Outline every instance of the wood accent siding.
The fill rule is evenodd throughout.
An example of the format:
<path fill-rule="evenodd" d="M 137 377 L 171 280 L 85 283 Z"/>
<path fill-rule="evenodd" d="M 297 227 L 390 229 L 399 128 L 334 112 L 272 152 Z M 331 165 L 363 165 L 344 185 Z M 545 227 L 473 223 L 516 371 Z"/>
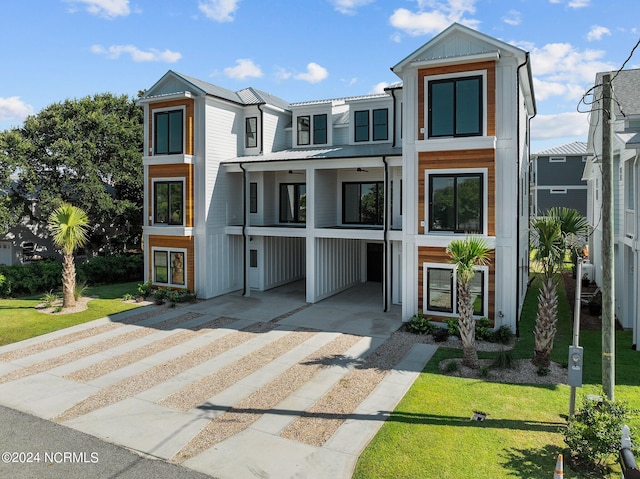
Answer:
<path fill-rule="evenodd" d="M 186 249 L 187 253 L 186 265 L 187 269 L 186 287 L 191 291 L 195 291 L 195 259 L 194 236 L 183 237 L 177 236 L 165 236 L 149 235 L 147 250 L 149 253 L 149 266 L 148 277 L 153 279 L 153 248 L 179 248 Z"/>
<path fill-rule="evenodd" d="M 426 134 L 421 132 L 425 125 L 425 103 L 426 99 L 425 82 L 425 77 L 429 76 L 461 73 L 484 70 L 486 71 L 486 89 L 484 93 L 486 96 L 486 118 L 487 124 L 486 126 L 487 136 L 496 136 L 496 63 L 491 61 L 466 64 L 418 69 L 418 114 L 417 137 L 420 141 L 425 139 Z"/>
<path fill-rule="evenodd" d="M 194 170 L 192 164 L 169 164 L 167 165 L 150 165 L 148 171 L 148 180 L 147 191 L 148 211 L 153 215 L 153 180 L 160 178 L 185 178 L 185 198 L 184 227 L 193 227 L 194 223 Z M 147 219 L 148 225 L 153 225 L 153 219 Z"/>
<path fill-rule="evenodd" d="M 437 263 L 451 265 L 450 258 L 444 247 L 418 247 L 418 310 L 423 312 L 434 321 L 444 321 L 445 317 L 436 316 L 423 310 L 424 300 L 424 278 L 423 263 Z M 490 319 L 494 325 L 495 309 L 495 249 L 489 253 L 489 263 L 488 268 L 489 272 L 488 285 L 488 314 L 485 316 Z"/>
<path fill-rule="evenodd" d="M 148 144 L 150 148 L 153 148 L 154 143 L 153 139 L 154 133 L 154 111 L 158 109 L 175 108 L 185 107 L 184 124 L 184 139 L 185 155 L 194 155 L 194 115 L 195 103 L 193 99 L 180 99 L 182 100 L 177 100 L 152 103 L 149 108 L 148 129 L 149 138 L 148 139 Z"/>
<path fill-rule="evenodd" d="M 488 172 L 487 185 L 488 190 L 486 194 L 487 204 L 483 214 L 487 214 L 487 230 L 485 234 L 489 236 L 496 236 L 496 194 L 495 149 L 480 149 L 478 150 L 461 150 L 429 152 L 418 152 L 418 225 L 425 221 L 425 225 L 420 232 L 425 233 L 429 230 L 425 220 L 426 182 L 425 171 L 435 169 L 448 170 L 455 175 L 457 169 L 468 168 L 486 168 Z"/>

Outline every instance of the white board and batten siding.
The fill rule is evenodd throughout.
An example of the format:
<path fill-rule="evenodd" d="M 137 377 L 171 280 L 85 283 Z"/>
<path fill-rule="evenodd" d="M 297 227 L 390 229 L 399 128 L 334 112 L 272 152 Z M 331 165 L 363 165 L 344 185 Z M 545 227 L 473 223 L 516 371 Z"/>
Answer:
<path fill-rule="evenodd" d="M 360 240 L 332 238 L 316 238 L 315 243 L 315 263 L 323 266 L 315 268 L 315 302 L 330 296 L 361 282 L 362 274 L 362 244 Z"/>

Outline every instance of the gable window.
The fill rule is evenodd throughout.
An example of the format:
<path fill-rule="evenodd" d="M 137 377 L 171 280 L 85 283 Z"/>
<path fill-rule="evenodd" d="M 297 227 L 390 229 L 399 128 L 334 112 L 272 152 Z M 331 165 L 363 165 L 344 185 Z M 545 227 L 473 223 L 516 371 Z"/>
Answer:
<path fill-rule="evenodd" d="M 549 160 L 550 163 L 562 163 L 566 162 L 566 157 L 550 157 Z"/>
<path fill-rule="evenodd" d="M 425 263 L 423 267 L 425 272 L 426 282 L 424 288 L 424 294 L 425 301 L 423 311 L 446 313 L 453 315 L 457 314 L 457 281 L 455 266 L 429 264 Z M 485 292 L 486 286 L 487 271 L 486 267 L 480 267 L 476 269 L 470 284 L 470 289 L 472 300 L 473 316 L 486 316 L 487 312 L 486 296 Z"/>
<path fill-rule="evenodd" d="M 257 147 L 257 117 L 250 117 L 245 119 L 245 148 L 253 148 Z"/>
<path fill-rule="evenodd" d="M 186 252 L 179 250 L 167 250 L 153 249 L 153 282 L 157 284 L 162 284 L 172 286 L 184 287 L 186 283 L 185 264 L 185 260 Z"/>
<path fill-rule="evenodd" d="M 310 145 L 310 116 L 299 116 L 297 119 L 297 145 Z"/>
<path fill-rule="evenodd" d="M 282 183 L 280 186 L 280 223 L 306 223 L 306 184 L 302 183 Z"/>
<path fill-rule="evenodd" d="M 154 151 L 156 155 L 183 154 L 183 109 L 178 110 L 166 111 L 154 113 Z"/>
<path fill-rule="evenodd" d="M 354 183 L 351 182 L 347 183 L 343 183 L 343 224 L 383 225 L 384 198 L 384 191 L 383 182 Z"/>
<path fill-rule="evenodd" d="M 155 181 L 153 184 L 154 189 L 153 193 L 154 201 L 154 223 L 158 224 L 179 225 L 183 225 L 184 209 L 184 200 L 183 193 L 184 185 L 183 181 Z"/>
<path fill-rule="evenodd" d="M 327 139 L 327 114 L 319 114 L 313 116 L 313 144 L 326 144 L 328 140 Z"/>
<path fill-rule="evenodd" d="M 358 142 L 365 141 L 369 141 L 369 110 L 363 111 L 355 111 L 354 116 L 355 141 Z"/>
<path fill-rule="evenodd" d="M 480 136 L 483 131 L 483 97 L 482 93 L 483 83 L 482 76 L 474 76 L 448 79 L 434 80 L 428 81 L 428 137 L 447 137 Z"/>
<path fill-rule="evenodd" d="M 429 175 L 428 191 L 429 205 L 429 231 L 461 233 L 482 233 L 483 227 L 483 175 L 479 173 L 468 173 L 466 174 L 435 174 Z"/>
<path fill-rule="evenodd" d="M 374 109 L 373 112 L 373 141 L 386 140 L 388 139 L 388 109 Z"/>

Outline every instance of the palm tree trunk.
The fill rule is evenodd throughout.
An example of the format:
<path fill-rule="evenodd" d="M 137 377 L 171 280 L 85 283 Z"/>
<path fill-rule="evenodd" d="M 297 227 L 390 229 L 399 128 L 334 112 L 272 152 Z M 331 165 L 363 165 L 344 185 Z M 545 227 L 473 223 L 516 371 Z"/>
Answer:
<path fill-rule="evenodd" d="M 543 278 L 542 286 L 539 293 L 539 305 L 534 332 L 535 338 L 535 346 L 534 357 L 531 362 L 536 366 L 545 367 L 549 367 L 551 361 L 550 358 L 553 347 L 554 338 L 556 333 L 558 299 L 557 294 L 556 283 L 552 277 Z"/>
<path fill-rule="evenodd" d="M 475 340 L 475 321 L 473 318 L 473 311 L 472 298 L 469 285 L 459 281 L 458 286 L 458 303 L 459 325 L 460 335 L 463 347 L 463 359 L 462 364 L 468 367 L 475 369 L 479 369 L 479 362 Z"/>
<path fill-rule="evenodd" d="M 75 299 L 75 267 L 73 254 L 64 254 L 63 259 L 62 286 L 63 284 L 63 308 L 74 307 L 76 302 Z"/>

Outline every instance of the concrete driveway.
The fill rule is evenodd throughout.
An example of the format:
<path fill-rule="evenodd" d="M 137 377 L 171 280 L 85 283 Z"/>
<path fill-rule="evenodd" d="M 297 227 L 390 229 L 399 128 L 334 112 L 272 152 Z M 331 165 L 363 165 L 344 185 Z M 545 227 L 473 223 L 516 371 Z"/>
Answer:
<path fill-rule="evenodd" d="M 351 478 L 356 460 L 436 350 L 432 345 L 418 344 L 406 350 L 388 338 L 401 324 L 398 310 L 381 313 L 377 284 L 364 284 L 311 306 L 305 303 L 300 282 L 264 293 L 254 293 L 249 297 L 233 294 L 172 309 L 151 306 L 87 323 L 0 348 L 0 404 L 60 424 L 151 457 L 178 464 L 217 478 Z"/>

